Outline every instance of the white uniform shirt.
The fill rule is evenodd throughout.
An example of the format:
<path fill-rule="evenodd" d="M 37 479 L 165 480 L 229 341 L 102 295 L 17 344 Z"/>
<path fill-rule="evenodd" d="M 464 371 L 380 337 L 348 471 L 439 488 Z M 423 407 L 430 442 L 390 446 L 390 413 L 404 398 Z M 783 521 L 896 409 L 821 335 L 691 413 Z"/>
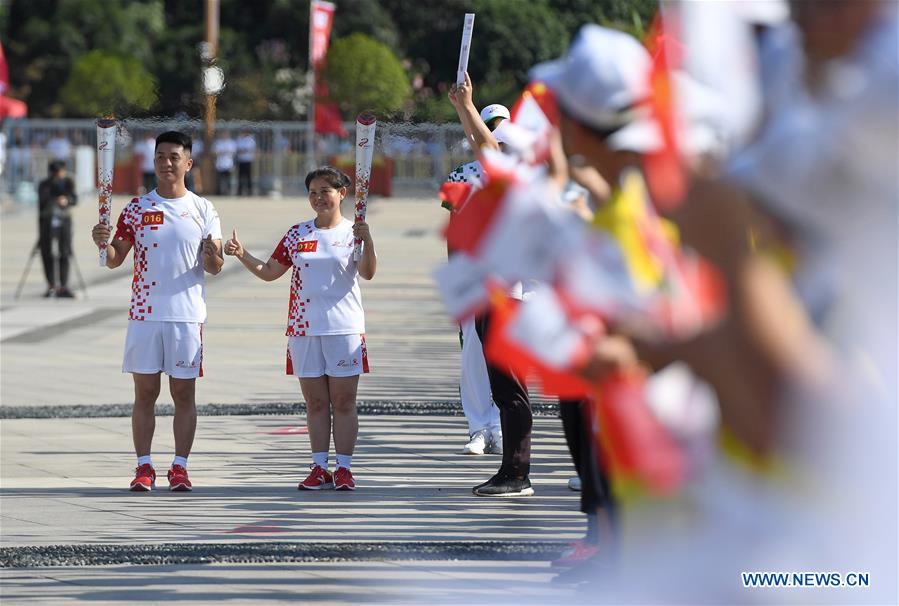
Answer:
<path fill-rule="evenodd" d="M 48 141 L 46 148 L 51 157 L 56 160 L 62 160 L 67 161 L 71 155 L 71 143 L 65 137 L 55 137 Z"/>
<path fill-rule="evenodd" d="M 181 198 L 167 199 L 161 197 L 154 190 L 140 198 L 136 198 L 126 205 L 119 217 L 115 239 L 131 241 L 134 246 L 134 274 L 132 284 L 132 295 L 129 319 L 134 320 L 192 322 L 205 322 L 207 315 L 205 300 L 205 276 L 202 262 L 201 241 L 210 234 L 214 240 L 221 239 L 221 229 L 218 215 L 211 202 L 190 192 Z"/>
<path fill-rule="evenodd" d="M 254 137 L 248 134 L 238 138 L 236 142 L 237 158 L 239 163 L 250 163 L 254 160 L 256 149 L 256 141 Z"/>
<path fill-rule="evenodd" d="M 144 140 L 139 147 L 138 152 L 141 156 L 141 171 L 146 174 L 155 173 L 155 150 L 156 146 L 154 138 L 151 137 Z"/>
<path fill-rule="evenodd" d="M 286 336 L 316 336 L 365 333 L 364 315 L 358 278 L 357 264 L 353 259 L 354 238 L 352 229 L 353 223 L 344 218 L 338 226 L 330 229 L 317 229 L 312 220 L 293 226 L 281 240 L 271 257 L 283 265 L 293 265 Z"/>
<path fill-rule="evenodd" d="M 213 152 L 216 156 L 215 165 L 217 171 L 222 172 L 228 172 L 233 170 L 234 164 L 235 154 L 237 150 L 237 146 L 235 140 L 230 139 L 217 139 L 213 144 Z"/>

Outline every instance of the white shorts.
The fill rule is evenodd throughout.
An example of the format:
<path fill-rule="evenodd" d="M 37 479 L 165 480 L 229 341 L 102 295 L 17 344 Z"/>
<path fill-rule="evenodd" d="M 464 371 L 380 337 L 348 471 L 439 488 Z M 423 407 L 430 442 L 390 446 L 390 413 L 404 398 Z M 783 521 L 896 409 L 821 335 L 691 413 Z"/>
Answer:
<path fill-rule="evenodd" d="M 293 336 L 288 338 L 286 374 L 303 378 L 320 377 L 324 375 L 335 377 L 354 376 L 369 372 L 368 359 L 364 333 L 341 335 L 311 336 Z"/>
<path fill-rule="evenodd" d="M 123 373 L 154 374 L 162 371 L 174 378 L 189 379 L 203 376 L 202 323 L 189 322 L 143 321 L 130 320 L 126 336 L 123 365 Z"/>

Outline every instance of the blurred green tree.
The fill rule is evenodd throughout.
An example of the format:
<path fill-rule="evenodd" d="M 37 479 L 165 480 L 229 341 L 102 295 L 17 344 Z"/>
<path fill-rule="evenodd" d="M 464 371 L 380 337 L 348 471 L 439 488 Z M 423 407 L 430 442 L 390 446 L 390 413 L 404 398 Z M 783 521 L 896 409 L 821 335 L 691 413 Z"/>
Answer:
<path fill-rule="evenodd" d="M 331 99 L 338 103 L 347 119 L 352 119 L 362 110 L 372 110 L 382 120 L 396 115 L 403 107 L 410 95 L 411 87 L 406 73 L 401 63 L 387 46 L 364 34 L 357 33 L 333 42 L 328 53 L 324 76 L 328 84 Z"/>
<path fill-rule="evenodd" d="M 511 106 L 527 79 L 528 70 L 538 62 L 558 57 L 565 51 L 570 37 L 557 13 L 544 2 L 519 2 L 515 0 L 478 0 L 475 4 L 475 38 L 469 63 L 469 72 L 473 81 L 481 84 L 475 88 L 475 103 L 479 107 L 496 102 Z"/>
<path fill-rule="evenodd" d="M 10 76 L 15 93 L 29 103 L 29 115 L 36 117 L 58 117 L 69 115 L 66 106 L 61 100 L 60 89 L 69 78 L 69 74 L 78 58 L 94 48 L 122 57 L 129 57 L 148 70 L 153 71 L 155 66 L 154 46 L 158 36 L 165 28 L 164 4 L 162 0 L 144 0 L 126 3 L 122 0 L 31 0 L 11 3 L 6 21 L 6 31 L 1 34 L 10 69 Z"/>
<path fill-rule="evenodd" d="M 332 39 L 337 39 L 348 36 L 354 33 L 363 33 L 388 46 L 396 55 L 403 56 L 402 42 L 394 20 L 379 0 L 338 0 L 333 25 Z"/>
<path fill-rule="evenodd" d="M 415 95 L 417 105 L 414 118 L 428 120 L 455 119 L 455 113 L 444 111 L 447 89 L 455 80 L 463 16 L 467 11 L 476 13 L 473 42 L 469 63 L 469 72 L 475 85 L 475 103 L 479 106 L 495 102 L 512 103 L 527 79 L 527 72 L 535 63 L 561 56 L 580 27 L 587 23 L 599 23 L 627 31 L 640 37 L 657 9 L 657 0 L 444 0 L 439 3 L 412 3 L 405 0 L 380 0 L 391 15 L 400 33 L 404 54 L 412 60 L 412 78 L 422 77 L 422 85 Z"/>
<path fill-rule="evenodd" d="M 389 48 L 401 64 L 405 81 L 412 79 L 414 92 L 410 97 L 404 84 L 399 87 L 406 97 L 402 115 L 415 120 L 455 120 L 445 96 L 455 77 L 463 13 L 477 13 L 469 70 L 475 84 L 476 104 L 513 101 L 533 63 L 561 55 L 581 25 L 593 21 L 642 36 L 658 6 L 657 0 L 442 0 L 438 2 L 414 2 L 410 0 L 337 0 L 332 45 L 357 33 L 365 34 Z M 145 110 L 134 110 L 136 116 L 186 114 L 200 116 L 202 104 L 199 44 L 203 39 L 203 2 L 172 0 L 0 0 L 0 34 L 9 63 L 12 94 L 27 101 L 32 117 L 61 117 L 70 114 L 59 93 L 79 57 L 95 49 L 134 58 L 157 79 L 157 103 Z M 304 119 L 310 98 L 304 75 L 308 68 L 308 0 L 221 0 L 219 65 L 225 73 L 226 87 L 217 101 L 221 117 L 239 119 Z M 362 90 L 352 86 L 352 92 L 340 100 L 349 105 Z"/>
<path fill-rule="evenodd" d="M 642 38 L 649 26 L 650 22 L 658 8 L 658 0 L 553 0 L 552 5 L 569 34 L 574 35 L 581 26 L 588 23 L 595 23 L 625 31 L 638 38 Z"/>
<path fill-rule="evenodd" d="M 109 114 L 121 116 L 130 115 L 136 110 L 147 110 L 156 102 L 156 83 L 154 77 L 144 69 L 138 60 L 132 57 L 124 57 L 102 50 L 95 50 L 81 56 L 76 60 L 67 82 L 60 91 L 60 99 L 67 111 L 67 116 L 98 117 Z"/>

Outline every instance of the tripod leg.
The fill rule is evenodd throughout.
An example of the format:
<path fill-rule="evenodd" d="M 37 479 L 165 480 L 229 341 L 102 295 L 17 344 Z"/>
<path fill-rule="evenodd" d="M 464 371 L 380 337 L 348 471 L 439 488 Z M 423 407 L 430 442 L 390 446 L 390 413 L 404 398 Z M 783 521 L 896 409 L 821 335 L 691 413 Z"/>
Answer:
<path fill-rule="evenodd" d="M 14 295 L 14 299 L 19 299 L 23 287 L 26 280 L 35 257 L 40 252 L 40 243 L 38 242 L 33 248 L 30 255 Z"/>
<path fill-rule="evenodd" d="M 78 278 L 79 283 L 85 299 L 87 299 L 88 295 L 85 281 L 84 280 L 76 257 L 73 250 L 69 256 L 73 267 Z"/>

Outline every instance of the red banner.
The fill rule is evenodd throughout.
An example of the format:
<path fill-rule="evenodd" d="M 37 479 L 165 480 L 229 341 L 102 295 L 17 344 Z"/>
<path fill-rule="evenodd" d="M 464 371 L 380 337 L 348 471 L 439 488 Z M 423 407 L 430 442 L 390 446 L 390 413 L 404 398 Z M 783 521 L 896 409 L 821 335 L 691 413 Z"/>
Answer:
<path fill-rule="evenodd" d="M 343 126 L 340 112 L 337 104 L 331 101 L 326 83 L 316 75 L 315 94 L 315 132 L 318 134 L 335 134 L 342 138 L 349 135 Z"/>
<path fill-rule="evenodd" d="M 322 65 L 327 53 L 335 8 L 334 3 L 317 0 L 312 0 L 310 15 L 310 64 L 313 70 L 318 70 Z"/>
<path fill-rule="evenodd" d="M 336 104 L 331 101 L 329 97 L 326 83 L 321 79 L 321 71 L 324 66 L 329 44 L 329 40 L 333 22 L 335 7 L 334 3 L 318 0 L 312 0 L 310 7 L 310 29 L 309 33 L 310 47 L 310 64 L 314 73 L 315 86 L 313 92 L 315 107 L 315 116 L 314 129 L 316 134 L 335 134 L 341 137 L 347 137 L 347 132 L 343 127 L 339 110 Z"/>
<path fill-rule="evenodd" d="M 1 43 L 0 46 L 0 96 L 5 95 L 9 87 L 8 67 L 4 52 Z"/>

